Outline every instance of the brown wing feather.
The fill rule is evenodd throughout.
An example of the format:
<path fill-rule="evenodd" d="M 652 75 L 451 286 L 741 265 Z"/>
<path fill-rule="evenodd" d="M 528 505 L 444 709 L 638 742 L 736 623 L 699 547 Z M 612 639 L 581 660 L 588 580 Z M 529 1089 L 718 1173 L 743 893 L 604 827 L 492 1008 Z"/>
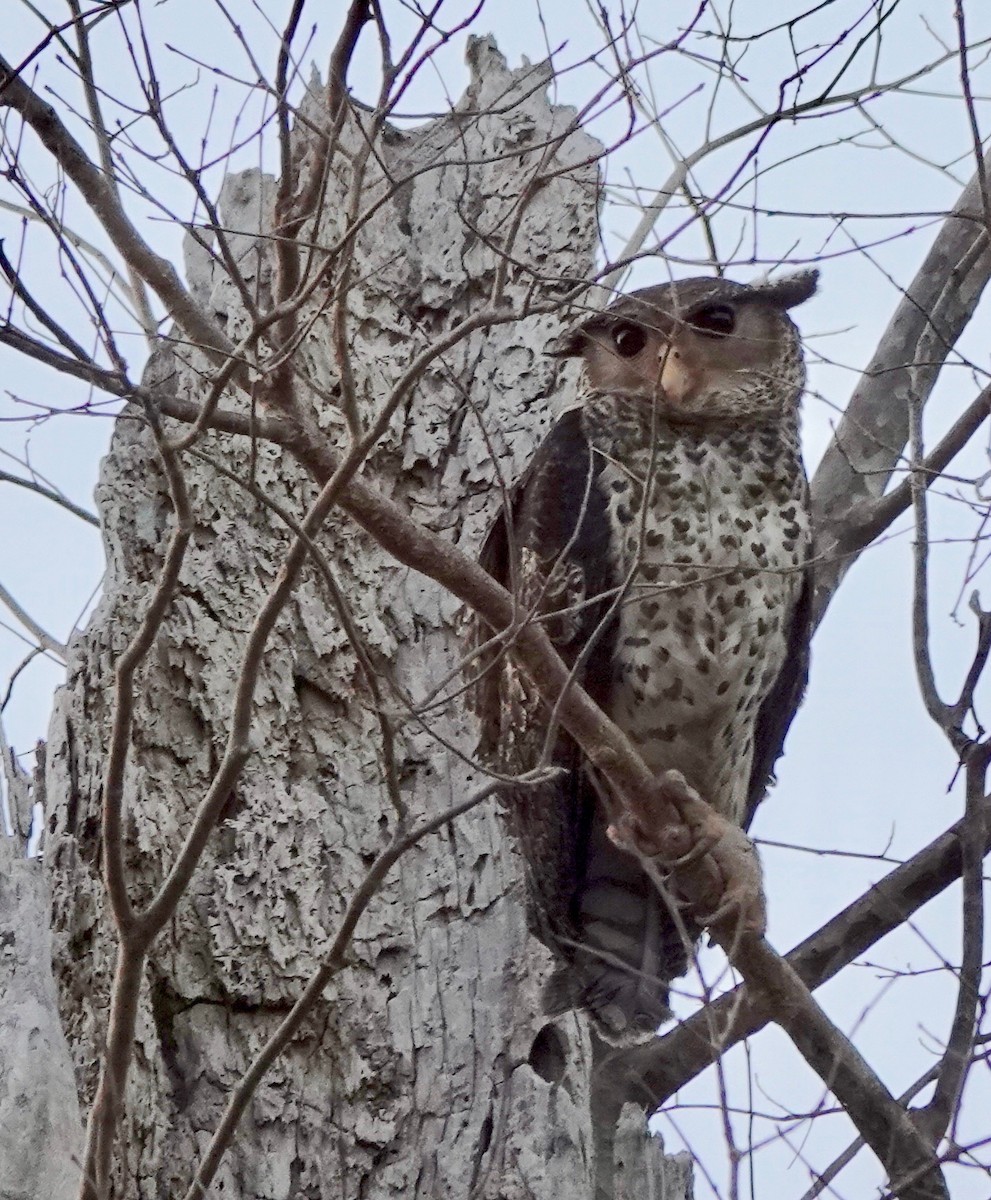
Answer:
<path fill-rule="evenodd" d="M 570 667 L 597 630 L 608 605 L 608 591 L 616 585 L 609 570 L 608 533 L 604 500 L 595 483 L 602 464 L 592 455 L 578 408 L 565 411 L 539 448 L 524 474 L 511 490 L 486 539 L 479 559 L 485 570 L 516 596 L 522 608 L 538 620 L 544 620 L 562 657 Z M 481 670 L 479 700 L 485 731 L 502 730 L 504 721 L 493 721 L 504 686 L 499 669 Z M 601 699 L 609 677 L 602 672 L 609 656 L 608 630 L 602 630 L 596 642 L 600 650 L 584 663 L 580 681 Z M 495 647 L 483 666 L 514 669 L 506 652 Z M 488 643 L 491 631 L 481 628 L 476 636 Z M 490 748 L 496 751 L 502 742 L 501 733 Z M 517 769 L 530 769 L 520 763 Z"/>
<path fill-rule="evenodd" d="M 539 448 L 527 471 L 511 491 L 486 540 L 480 560 L 490 574 L 515 594 L 522 610 L 543 621 L 565 662 L 572 667 L 594 637 L 594 643 L 575 676 L 600 701 L 608 685 L 612 629 L 607 617 L 614 580 L 610 576 L 605 502 L 595 482 L 602 464 L 590 449 L 579 409 L 565 411 Z M 571 910 L 583 868 L 582 849 L 595 800 L 576 745 L 564 731 L 556 731 L 551 760 L 564 771 L 559 778 L 537 790 L 509 794 L 506 799 L 515 838 L 526 859 L 532 923 L 541 939 L 553 945 L 559 936 L 576 937 Z M 505 647 L 491 645 L 491 631 L 483 632 L 491 647 L 482 657 L 477 693 L 483 731 L 482 753 L 506 773 L 521 773 L 536 766 L 547 739 L 550 711 Z"/>

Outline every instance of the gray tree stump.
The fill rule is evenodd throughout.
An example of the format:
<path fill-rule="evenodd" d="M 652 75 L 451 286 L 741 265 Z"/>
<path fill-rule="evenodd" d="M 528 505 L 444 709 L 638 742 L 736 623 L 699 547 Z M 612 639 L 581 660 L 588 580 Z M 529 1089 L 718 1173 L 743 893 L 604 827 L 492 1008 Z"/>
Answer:
<path fill-rule="evenodd" d="M 520 867 L 496 801 L 488 801 L 405 855 L 357 929 L 350 965 L 336 977 L 304 1030 L 264 1079 L 216 1178 L 212 1194 L 241 1200 L 322 1197 L 571 1198 L 595 1194 L 591 1051 L 584 1021 L 571 1017 L 548 1031 L 537 1001 L 549 954 L 526 930 Z M 125 1108 L 117 1190 L 130 1197 L 180 1196 L 233 1088 L 320 963 L 345 905 L 395 820 L 383 778 L 379 728 L 353 654 L 317 571 L 308 569 L 271 637 L 254 699 L 253 753 L 179 912 L 149 959 Z M 510 71 L 490 41 L 472 43 L 470 86 L 450 115 L 413 131 L 386 130 L 378 139 L 365 199 L 384 201 L 357 236 L 348 336 L 359 410 L 367 419 L 430 340 L 484 303 L 505 254 L 512 255 L 507 298 L 518 307 L 539 275 L 545 297 L 590 274 L 596 237 L 597 145 L 573 126 L 574 112 L 547 104 L 545 65 Z M 136 411 L 121 417 L 97 490 L 109 561 L 104 595 L 86 633 L 75 641 L 48 742 L 48 863 L 53 892 L 61 1011 L 85 1101 L 95 1086 L 115 940 L 103 894 L 99 815 L 114 662 L 147 601 L 174 518 L 150 433 Z M 221 754 L 240 657 L 254 614 L 278 571 L 291 536 L 277 516 L 202 458 L 183 459 L 197 524 L 177 599 L 140 675 L 126 796 L 127 865 L 134 902 L 146 903 L 172 860 Z M 547 314 L 477 331 L 431 366 L 366 463 L 366 473 L 422 523 L 475 550 L 499 500 L 496 460 L 507 479 L 517 476 L 552 417 L 560 389 L 556 365 L 541 353 L 560 320 Z M 457 667 L 466 647 L 458 604 L 434 585 L 399 566 L 339 513 L 319 539 L 397 713 L 400 693 L 422 698 Z M 462 695 L 404 725 L 397 750 L 403 800 L 414 815 L 432 815 L 470 795 L 485 779 L 472 760 L 479 736 Z M 220 207 L 238 265 L 263 301 L 271 288 L 272 181 L 252 172 L 228 179 Z M 198 448 L 300 518 L 315 488 L 289 457 L 266 443 L 211 433 Z M 672 1162 L 629 1109 L 613 1145 L 617 1196 L 681 1200 L 689 1191 L 686 1162 Z M 333 443 L 345 445 L 339 378 L 323 296 L 314 296 L 294 368 Z M 239 294 L 208 247 L 190 239 L 186 273 L 195 292 L 236 341 L 248 324 Z M 195 348 L 165 340 L 144 382 L 193 399 L 202 397 L 207 361 Z M 313 242 L 328 248 L 343 234 L 349 180 L 333 172 Z M 510 246 L 501 243 L 523 187 L 538 168 L 548 177 L 525 211 Z M 354 151 L 362 145 L 363 114 L 353 113 L 342 137 Z M 306 172 L 306 132 L 298 134 L 298 170 Z M 315 85 L 309 116 L 325 121 Z M 553 142 L 553 171 L 538 167 Z"/>

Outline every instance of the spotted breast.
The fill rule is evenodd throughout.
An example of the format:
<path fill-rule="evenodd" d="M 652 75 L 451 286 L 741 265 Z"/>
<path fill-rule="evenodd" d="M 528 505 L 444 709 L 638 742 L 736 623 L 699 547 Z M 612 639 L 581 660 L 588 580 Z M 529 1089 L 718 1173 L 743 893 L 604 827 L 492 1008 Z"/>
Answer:
<path fill-rule="evenodd" d="M 590 442 L 604 462 L 596 484 L 605 496 L 612 556 L 626 591 L 620 603 L 606 707 L 655 772 L 676 768 L 720 812 L 742 824 L 746 810 L 758 709 L 781 670 L 788 648 L 788 625 L 803 587 L 810 537 L 805 478 L 801 468 L 797 423 L 747 421 L 683 429 L 651 414 L 642 404 L 619 397 L 596 397 L 586 404 L 585 420 Z"/>

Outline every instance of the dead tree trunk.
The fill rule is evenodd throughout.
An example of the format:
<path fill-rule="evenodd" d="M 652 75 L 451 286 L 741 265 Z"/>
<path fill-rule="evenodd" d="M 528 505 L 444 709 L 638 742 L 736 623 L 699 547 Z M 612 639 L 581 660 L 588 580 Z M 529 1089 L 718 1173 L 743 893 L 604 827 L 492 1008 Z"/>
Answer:
<path fill-rule="evenodd" d="M 51 967 L 51 939 L 47 918 L 50 903 L 40 860 L 24 858 L 27 823 L 11 837 L 0 836 L 0 1195 L 6 1200 L 70 1200 L 78 1191 L 78 1161 L 82 1145 L 82 1133 L 69 1052 L 60 1025 Z M 8 797 L 15 778 L 15 760 L 8 759 Z"/>
<path fill-rule="evenodd" d="M 424 818 L 458 804 L 485 781 L 473 758 L 478 739 L 460 687 L 448 685 L 439 704 L 425 703 L 466 653 L 458 603 L 436 586 L 399 565 L 340 512 L 325 525 L 317 550 L 270 634 L 252 700 L 251 754 L 178 911 L 153 949 L 144 977 L 115 1174 L 117 1196 L 181 1196 L 235 1086 L 320 964 L 348 903 L 396 821 L 397 804 Z M 519 866 L 496 801 L 488 800 L 402 856 L 356 930 L 347 967 L 335 976 L 301 1032 L 265 1076 L 217 1173 L 212 1194 L 233 1197 L 590 1197 L 603 1177 L 614 1177 L 613 1195 L 679 1199 L 688 1193 L 688 1164 L 664 1158 L 658 1141 L 624 1123 L 607 1171 L 595 1163 L 590 1038 L 579 1018 L 547 1026 L 537 999 L 549 956 L 526 932 Z M 576 128 L 572 111 L 548 106 L 544 66 L 510 72 L 490 41 L 473 43 L 470 86 L 450 116 L 410 132 L 375 127 L 371 115 L 349 110 L 302 244 L 312 246 L 314 279 L 345 243 L 349 260 L 332 304 L 317 285 L 299 319 L 293 381 L 334 445 L 345 446 L 351 417 L 367 427 L 417 355 L 487 302 L 502 272 L 507 313 L 561 295 L 591 271 L 595 243 L 598 147 Z M 223 753 L 246 637 L 293 538 L 285 518 L 300 520 L 317 489 L 291 457 L 264 441 L 208 432 L 181 456 L 195 525 L 174 601 L 140 673 L 125 787 L 125 860 L 132 901 L 146 904 L 168 872 Z M 104 893 L 99 827 L 115 661 L 144 611 L 175 518 L 146 413 L 135 407 L 121 417 L 98 490 L 109 561 L 104 595 L 86 633 L 75 642 L 49 739 L 47 857 L 53 890 L 61 1009 L 85 1102 L 94 1092 L 117 944 Z M 475 548 L 500 497 L 497 476 L 516 477 L 552 414 L 559 378 L 541 351 L 560 323 L 550 311 L 472 331 L 427 367 L 385 428 L 363 469 L 423 524 L 462 547 Z M 228 179 L 221 204 L 228 260 L 209 231 L 190 239 L 187 272 L 194 295 L 237 343 L 247 327 L 246 294 L 265 303 L 273 296 L 273 230 L 276 184 L 254 173 Z M 164 341 L 145 374 L 148 391 L 203 403 L 212 369 L 206 354 L 177 338 Z M 327 116 L 318 88 L 296 143 L 296 188 L 308 185 Z M 357 206 L 347 172 L 371 145 Z"/>

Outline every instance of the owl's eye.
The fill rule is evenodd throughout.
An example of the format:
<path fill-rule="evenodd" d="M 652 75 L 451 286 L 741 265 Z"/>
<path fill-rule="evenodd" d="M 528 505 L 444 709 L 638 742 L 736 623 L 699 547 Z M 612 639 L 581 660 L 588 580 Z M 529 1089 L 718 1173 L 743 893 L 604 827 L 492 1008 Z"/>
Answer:
<path fill-rule="evenodd" d="M 644 347 L 646 343 L 646 335 L 642 329 L 632 324 L 620 324 L 612 331 L 612 339 L 617 352 L 621 357 L 630 358 L 638 354 Z"/>
<path fill-rule="evenodd" d="M 688 319 L 689 324 L 696 330 L 705 335 L 715 337 L 724 337 L 732 333 L 735 327 L 735 313 L 728 305 L 714 304 L 702 308 L 693 314 Z"/>

